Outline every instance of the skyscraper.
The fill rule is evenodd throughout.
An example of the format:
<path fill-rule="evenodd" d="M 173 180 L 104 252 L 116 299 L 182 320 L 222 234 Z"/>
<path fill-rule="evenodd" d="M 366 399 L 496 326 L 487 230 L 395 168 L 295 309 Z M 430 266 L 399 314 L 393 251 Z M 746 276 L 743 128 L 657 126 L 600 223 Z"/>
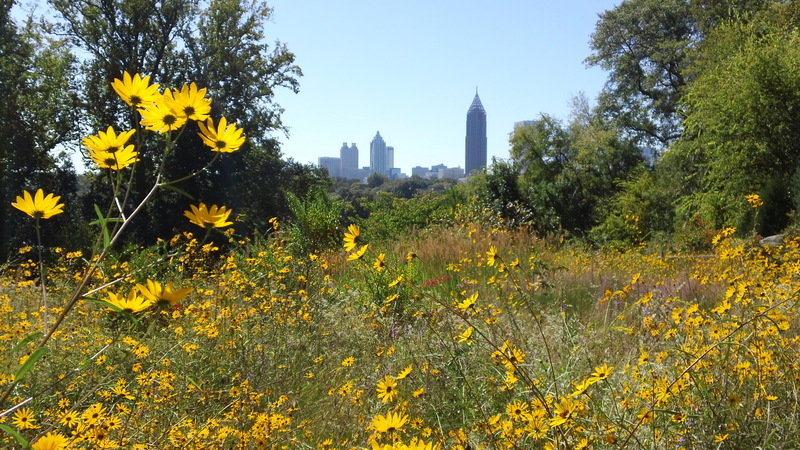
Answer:
<path fill-rule="evenodd" d="M 370 173 L 377 173 L 389 176 L 389 169 L 391 168 L 388 164 L 389 162 L 387 156 L 387 147 L 385 142 L 378 131 L 370 144 Z"/>
<path fill-rule="evenodd" d="M 340 158 L 334 157 L 318 157 L 318 168 L 325 168 L 328 172 L 328 176 L 333 178 L 340 177 L 341 173 L 340 169 L 341 163 Z"/>
<path fill-rule="evenodd" d="M 486 119 L 486 113 L 481 102 L 476 87 L 476 93 L 467 113 L 466 126 L 465 151 L 465 171 L 468 176 L 474 170 L 479 171 L 486 167 L 487 161 L 487 142 Z"/>
<path fill-rule="evenodd" d="M 358 156 L 358 149 L 355 143 L 352 143 L 350 147 L 347 146 L 347 143 L 343 143 L 340 152 L 341 167 L 340 176 L 344 178 L 359 178 Z"/>

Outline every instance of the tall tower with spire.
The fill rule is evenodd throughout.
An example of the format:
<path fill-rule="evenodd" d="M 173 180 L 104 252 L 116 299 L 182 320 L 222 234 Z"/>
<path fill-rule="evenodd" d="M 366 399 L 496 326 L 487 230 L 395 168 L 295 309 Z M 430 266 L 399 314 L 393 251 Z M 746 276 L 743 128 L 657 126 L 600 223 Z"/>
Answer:
<path fill-rule="evenodd" d="M 385 175 L 388 175 L 390 169 L 387 152 L 387 147 L 385 142 L 378 131 L 370 144 L 370 173 L 377 173 Z"/>
<path fill-rule="evenodd" d="M 480 171 L 487 166 L 487 142 L 486 119 L 486 113 L 479 97 L 477 87 L 476 88 L 476 94 L 467 112 L 466 125 L 465 152 L 465 173 L 468 175 L 474 170 Z"/>

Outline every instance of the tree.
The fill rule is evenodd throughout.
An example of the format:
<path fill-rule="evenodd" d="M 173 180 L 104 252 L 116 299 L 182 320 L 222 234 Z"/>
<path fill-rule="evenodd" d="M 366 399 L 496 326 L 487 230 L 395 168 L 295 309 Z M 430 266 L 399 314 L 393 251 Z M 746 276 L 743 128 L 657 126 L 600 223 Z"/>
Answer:
<path fill-rule="evenodd" d="M 45 38 L 33 21 L 29 20 L 23 28 L 18 28 L 9 15 L 14 1 L 4 1 L 0 6 L 0 105 L 0 183 L 2 201 L 0 208 L 0 258 L 7 259 L 12 245 L 34 241 L 32 228 L 24 225 L 24 218 L 11 208 L 10 203 L 26 189 L 32 192 L 39 188 L 58 193 L 67 204 L 67 213 L 46 224 L 51 245 L 60 245 L 71 239 L 63 233 L 52 233 L 70 221 L 73 214 L 69 207 L 74 206 L 74 195 L 77 189 L 76 177 L 68 158 L 57 156 L 56 152 L 67 140 L 76 137 L 74 125 L 76 100 L 71 89 L 74 70 L 74 59 L 60 50 L 62 43 Z"/>
<path fill-rule="evenodd" d="M 795 25 L 800 17 L 800 8 L 792 3 L 771 6 L 747 22 L 731 22 L 716 27 L 698 49 L 692 71 L 694 80 L 685 96 L 686 134 L 675 150 L 684 158 L 696 161 L 698 166 L 698 190 L 684 198 L 683 205 L 686 214 L 699 214 L 716 227 L 732 225 L 747 230 L 752 229 L 753 212 L 744 195 L 760 194 L 765 201 L 760 217 L 768 220 L 757 224 L 759 232 L 768 234 L 777 232 L 788 223 L 787 214 L 791 208 L 789 187 L 795 174 L 800 168 L 800 75 L 798 69 L 800 36 Z"/>
<path fill-rule="evenodd" d="M 699 39 L 697 26 L 691 14 L 689 2 L 685 0 L 628 0 L 621 3 L 615 8 L 601 14 L 595 31 L 591 37 L 591 47 L 594 53 L 587 59 L 588 65 L 601 67 L 610 72 L 608 80 L 598 99 L 601 109 L 610 117 L 618 121 L 621 128 L 638 140 L 638 144 L 665 147 L 680 136 L 681 132 L 678 111 L 678 101 L 687 82 L 685 70 L 689 63 L 689 47 Z"/>
<path fill-rule="evenodd" d="M 574 98 L 571 121 L 567 127 L 559 120 L 543 113 L 533 125 L 517 128 L 510 139 L 512 160 L 521 170 L 521 185 L 531 209 L 543 217 L 555 215 L 560 225 L 568 230 L 586 232 L 601 220 L 601 204 L 619 190 L 619 181 L 627 179 L 631 171 L 642 162 L 641 155 L 632 143 L 621 138 L 616 130 L 608 124 L 597 110 L 590 107 L 587 99 L 582 95 Z"/>
<path fill-rule="evenodd" d="M 263 0 L 213 0 L 203 4 L 195 0 L 89 0 L 82 2 L 51 0 L 51 4 L 61 15 L 62 30 L 70 36 L 77 50 L 87 54 L 83 82 L 87 120 L 83 127 L 91 132 L 114 124 L 125 130 L 139 127 L 133 110 L 122 107 L 108 84 L 125 71 L 152 76 L 155 82 L 175 89 L 190 81 L 209 89 L 214 117 L 224 116 L 245 130 L 247 141 L 238 152 L 225 155 L 201 175 L 182 182 L 178 187 L 190 198 L 174 193 L 161 196 L 149 204 L 151 213 L 138 216 L 136 226 L 137 240 L 144 241 L 167 236 L 184 223 L 180 213 L 191 201 L 224 204 L 247 216 L 252 227 L 263 225 L 269 218 L 289 209 L 282 194 L 265 192 L 263 180 L 272 180 L 270 187 L 275 190 L 284 169 L 293 170 L 291 163 L 283 163 L 274 133 L 287 131 L 281 121 L 282 108 L 274 102 L 274 89 L 285 88 L 297 92 L 302 71 L 294 63 L 294 55 L 279 41 L 272 47 L 265 43 L 265 27 L 271 17 L 271 10 Z M 196 135 L 197 127 L 191 123 L 179 142 L 166 172 L 174 179 L 201 170 L 211 159 Z M 160 159 L 160 147 L 153 141 L 140 142 L 141 160 L 134 169 L 131 203 L 140 200 L 153 178 L 156 161 Z M 110 201 L 108 194 L 96 188 L 86 202 L 87 214 L 95 203 L 104 204 Z"/>

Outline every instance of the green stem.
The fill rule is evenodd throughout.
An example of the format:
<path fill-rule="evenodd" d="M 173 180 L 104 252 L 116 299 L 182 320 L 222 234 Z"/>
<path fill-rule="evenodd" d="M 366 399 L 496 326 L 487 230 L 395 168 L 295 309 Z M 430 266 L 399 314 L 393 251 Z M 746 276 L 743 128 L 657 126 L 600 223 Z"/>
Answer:
<path fill-rule="evenodd" d="M 219 152 L 215 152 L 214 156 L 210 162 L 205 166 L 199 170 L 195 172 L 175 180 L 167 181 L 162 183 L 163 186 L 172 185 L 176 184 L 194 177 L 204 172 L 216 161 L 220 154 Z"/>
<path fill-rule="evenodd" d="M 45 282 L 46 278 L 43 261 L 43 250 L 41 233 L 40 222 L 40 218 L 36 218 L 35 226 L 37 237 L 37 245 L 39 265 L 40 282 L 42 294 L 43 312 L 43 332 L 47 334 L 48 326 L 48 308 L 47 301 L 46 284 Z"/>

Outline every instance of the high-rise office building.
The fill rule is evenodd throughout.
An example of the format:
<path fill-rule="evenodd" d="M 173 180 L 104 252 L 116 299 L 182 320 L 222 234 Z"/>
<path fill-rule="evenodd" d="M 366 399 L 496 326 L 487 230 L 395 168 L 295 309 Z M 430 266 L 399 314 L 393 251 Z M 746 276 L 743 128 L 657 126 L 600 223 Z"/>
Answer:
<path fill-rule="evenodd" d="M 318 168 L 325 168 L 328 172 L 328 176 L 335 178 L 341 176 L 340 168 L 341 164 L 340 158 L 334 157 L 318 157 Z"/>
<path fill-rule="evenodd" d="M 347 179 L 356 178 L 360 178 L 360 170 L 358 164 L 358 149 L 355 143 L 353 143 L 348 147 L 347 143 L 344 142 L 340 150 L 340 159 L 341 161 L 340 176 Z"/>
<path fill-rule="evenodd" d="M 468 176 L 474 170 L 481 171 L 487 164 L 487 144 L 486 113 L 478 95 L 476 87 L 476 93 L 467 113 L 466 126 L 465 151 L 465 171 Z"/>
<path fill-rule="evenodd" d="M 377 173 L 389 176 L 389 170 L 391 167 L 389 164 L 386 144 L 378 131 L 370 144 L 370 173 Z"/>

